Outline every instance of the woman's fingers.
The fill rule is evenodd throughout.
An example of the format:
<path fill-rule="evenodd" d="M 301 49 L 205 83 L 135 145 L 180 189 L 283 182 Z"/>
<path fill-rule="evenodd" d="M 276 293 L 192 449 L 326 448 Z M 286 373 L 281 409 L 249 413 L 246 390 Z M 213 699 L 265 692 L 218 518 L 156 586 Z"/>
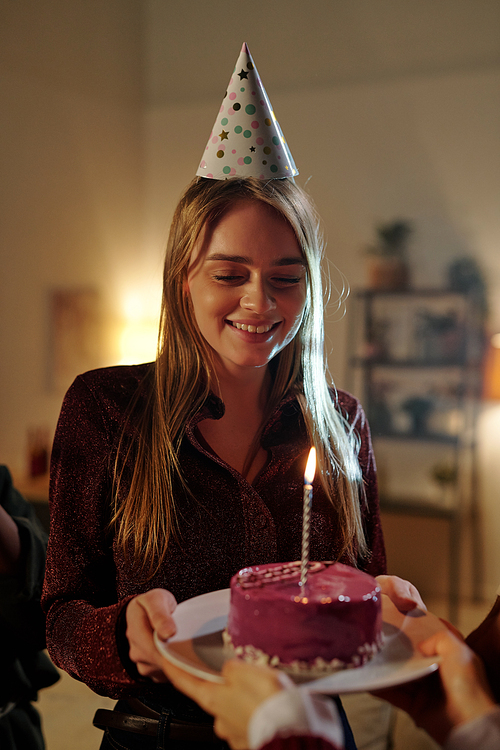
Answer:
<path fill-rule="evenodd" d="M 405 613 L 417 607 L 425 611 L 427 608 L 422 599 L 416 587 L 408 581 L 392 575 L 379 575 L 376 579 L 381 589 L 381 592 L 389 597 L 398 610 Z"/>
<path fill-rule="evenodd" d="M 176 603 L 175 599 L 169 591 L 162 589 L 154 589 L 131 599 L 127 606 L 126 615 L 127 626 L 126 633 L 129 644 L 129 657 L 136 665 L 137 669 L 142 676 L 149 677 L 155 681 L 167 681 L 161 666 L 161 658 L 155 645 L 153 636 L 155 629 L 162 640 L 166 640 L 174 635 L 176 631 L 176 625 L 171 615 L 175 609 Z"/>
<path fill-rule="evenodd" d="M 176 607 L 176 601 L 173 595 L 168 591 L 164 589 L 154 589 L 136 597 L 134 601 L 143 609 L 151 627 L 151 631 L 156 631 L 161 640 L 166 640 L 174 635 L 177 629 L 174 621 L 171 615 L 174 611 Z"/>
<path fill-rule="evenodd" d="M 454 634 L 454 636 L 462 642 L 464 642 L 464 638 L 461 632 L 451 623 L 447 620 L 442 618 L 439 618 L 441 622 L 445 625 L 446 628 Z"/>
<path fill-rule="evenodd" d="M 484 673 L 484 668 L 480 660 L 467 645 L 449 630 L 437 632 L 419 645 L 419 650 L 426 656 L 432 656 L 437 655 L 441 657 L 439 672 L 444 693 L 446 714 L 454 726 L 478 717 L 490 711 L 495 704 Z"/>
<path fill-rule="evenodd" d="M 435 633 L 425 640 L 420 643 L 418 647 L 422 654 L 426 656 L 432 656 L 439 655 L 443 657 L 447 663 L 450 658 L 457 657 L 461 663 L 469 650 L 465 645 L 464 642 L 459 640 L 450 630 L 442 630 Z"/>

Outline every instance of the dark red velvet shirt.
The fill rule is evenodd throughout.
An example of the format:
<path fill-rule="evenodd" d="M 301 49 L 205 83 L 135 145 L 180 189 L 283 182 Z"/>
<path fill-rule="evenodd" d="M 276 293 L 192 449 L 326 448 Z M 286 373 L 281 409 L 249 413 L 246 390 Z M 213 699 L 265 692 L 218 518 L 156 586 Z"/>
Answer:
<path fill-rule="evenodd" d="M 310 446 L 298 404 L 292 396 L 284 400 L 266 426 L 261 443 L 270 456 L 267 464 L 251 485 L 240 474 L 198 442 L 196 424 L 204 418 L 221 418 L 224 408 L 222 402 L 213 395 L 188 426 L 180 451 L 180 464 L 193 496 L 179 490 L 177 499 L 180 540 L 170 544 L 165 564 L 151 581 L 131 571 L 108 529 L 113 461 L 129 403 L 150 365 L 105 368 L 78 376 L 64 399 L 53 447 L 51 473 L 51 525 L 43 602 L 47 615 L 47 645 L 54 663 L 99 693 L 115 698 L 144 692 L 144 683 L 137 680 L 120 655 L 120 624 L 128 598 L 155 587 L 169 588 L 179 602 L 203 593 L 228 587 L 231 575 L 248 565 L 301 559 L 303 473 Z M 385 555 L 379 513 L 375 467 L 368 426 L 358 400 L 346 393 L 338 392 L 339 406 L 361 437 L 360 459 L 366 491 L 366 505 L 362 510 L 371 557 L 359 566 L 374 576 L 386 572 Z M 315 480 L 311 527 L 310 560 L 337 559 L 339 538 L 336 512 Z"/>
<path fill-rule="evenodd" d="M 343 750 L 339 746 L 334 745 L 327 740 L 320 737 L 308 735 L 300 736 L 276 737 L 262 747 L 261 750 Z"/>

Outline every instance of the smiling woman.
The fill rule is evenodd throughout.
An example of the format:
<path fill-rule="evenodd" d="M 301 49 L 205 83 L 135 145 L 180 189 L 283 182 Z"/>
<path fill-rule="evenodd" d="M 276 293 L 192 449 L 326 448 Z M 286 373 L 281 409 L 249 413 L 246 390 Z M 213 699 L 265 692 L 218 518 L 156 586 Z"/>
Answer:
<path fill-rule="evenodd" d="M 318 469 L 311 522 L 310 560 L 339 560 L 377 575 L 385 572 L 385 555 L 380 527 L 374 463 L 368 429 L 360 404 L 350 395 L 328 388 L 323 357 L 323 302 L 320 267 L 322 254 L 317 218 L 309 199 L 291 180 L 262 181 L 252 178 L 217 181 L 196 178 L 186 191 L 174 216 L 165 261 L 158 359 L 153 364 L 97 370 L 78 377 L 65 398 L 52 454 L 52 524 L 44 604 L 48 612 L 48 644 L 53 660 L 99 692 L 118 699 L 137 694 L 155 712 L 175 704 L 180 717 L 191 716 L 192 708 L 169 687 L 165 694 L 154 684 L 165 680 L 152 636 L 155 628 L 164 639 L 174 632 L 170 613 L 177 602 L 227 586 L 234 572 L 249 565 L 300 559 L 303 471 L 311 443 L 318 449 Z M 129 702 L 117 704 L 121 712 L 134 713 Z M 123 747 L 127 732 L 116 730 Z M 78 633 L 87 633 L 84 648 Z M 196 721 L 209 720 L 201 713 Z"/>
<path fill-rule="evenodd" d="M 176 749 L 178 740 L 213 739 L 211 719 L 167 683 L 152 632 L 166 640 L 176 629 L 171 615 L 176 602 L 227 587 L 234 572 L 247 566 L 300 559 L 304 468 L 311 443 L 317 450 L 318 466 L 310 528 L 310 560 L 339 560 L 377 575 L 385 572 L 385 556 L 380 524 L 374 463 L 368 427 L 357 399 L 330 386 L 325 376 L 321 271 L 322 246 L 317 215 L 307 195 L 289 177 L 239 176 L 217 179 L 208 175 L 196 177 L 185 191 L 174 214 L 165 257 L 158 351 L 155 363 L 95 370 L 77 378 L 65 398 L 52 451 L 51 530 L 44 599 L 48 645 L 53 661 L 98 692 L 120 700 L 111 718 L 99 714 L 99 725 L 107 728 L 101 748 L 163 748 Z M 254 76 L 254 65 L 243 50 L 242 72 Z M 256 78 L 248 95 L 260 85 Z"/>

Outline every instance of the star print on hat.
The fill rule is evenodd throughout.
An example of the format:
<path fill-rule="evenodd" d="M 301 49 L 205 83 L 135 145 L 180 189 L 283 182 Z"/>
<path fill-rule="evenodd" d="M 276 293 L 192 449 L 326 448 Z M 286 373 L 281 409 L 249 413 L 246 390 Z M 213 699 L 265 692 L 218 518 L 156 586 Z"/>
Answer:
<path fill-rule="evenodd" d="M 263 180 L 297 176 L 298 172 L 289 149 L 247 46 L 244 43 L 196 175 L 219 180 L 231 177 L 256 177 Z"/>

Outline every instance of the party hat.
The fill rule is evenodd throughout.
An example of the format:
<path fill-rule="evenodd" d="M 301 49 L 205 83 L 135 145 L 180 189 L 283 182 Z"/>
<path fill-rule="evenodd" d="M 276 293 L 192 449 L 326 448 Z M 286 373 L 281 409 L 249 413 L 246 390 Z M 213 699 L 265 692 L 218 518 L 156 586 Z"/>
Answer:
<path fill-rule="evenodd" d="M 244 43 L 196 175 L 213 179 L 226 179 L 230 177 L 256 177 L 263 180 L 296 176 L 298 172 L 289 149 L 247 46 Z"/>

